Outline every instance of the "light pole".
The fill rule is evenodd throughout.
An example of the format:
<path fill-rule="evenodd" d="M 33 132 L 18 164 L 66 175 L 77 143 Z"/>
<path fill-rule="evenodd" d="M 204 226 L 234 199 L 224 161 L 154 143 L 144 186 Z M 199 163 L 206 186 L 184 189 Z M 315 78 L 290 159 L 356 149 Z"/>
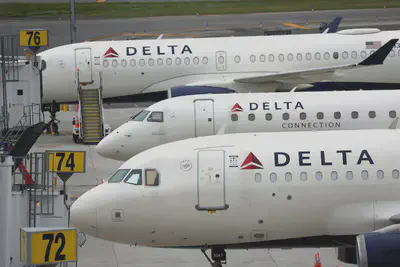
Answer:
<path fill-rule="evenodd" d="M 75 0 L 69 0 L 70 6 L 70 41 L 71 43 L 75 43 L 76 41 L 76 27 L 75 10 Z"/>

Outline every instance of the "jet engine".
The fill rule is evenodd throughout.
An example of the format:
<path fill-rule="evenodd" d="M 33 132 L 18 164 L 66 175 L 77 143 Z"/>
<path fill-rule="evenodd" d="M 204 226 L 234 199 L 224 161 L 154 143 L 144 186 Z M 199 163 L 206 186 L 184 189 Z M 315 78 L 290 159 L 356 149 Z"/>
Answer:
<path fill-rule="evenodd" d="M 340 247 L 338 248 L 337 249 L 337 258 L 339 261 L 344 262 L 350 264 L 357 264 L 357 252 L 356 247 Z"/>
<path fill-rule="evenodd" d="M 374 232 L 372 233 L 368 233 L 357 236 L 356 252 L 358 264 L 359 267 L 387 267 L 400 266 L 400 232 L 392 232 L 384 233 Z"/>
<path fill-rule="evenodd" d="M 204 86 L 177 86 L 169 89 L 168 90 L 168 98 L 171 98 L 181 96 L 191 95 L 210 94 L 220 94 L 231 93 L 235 93 L 235 91 L 231 89 L 227 88 L 220 87 Z"/>

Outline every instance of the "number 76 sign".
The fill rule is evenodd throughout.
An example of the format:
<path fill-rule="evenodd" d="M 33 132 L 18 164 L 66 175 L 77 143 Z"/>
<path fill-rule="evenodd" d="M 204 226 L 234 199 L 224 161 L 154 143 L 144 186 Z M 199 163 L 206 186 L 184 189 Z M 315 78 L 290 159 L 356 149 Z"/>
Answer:
<path fill-rule="evenodd" d="M 47 165 L 47 171 L 51 172 L 62 173 L 85 173 L 86 165 L 86 151 L 50 151 L 46 151 Z"/>

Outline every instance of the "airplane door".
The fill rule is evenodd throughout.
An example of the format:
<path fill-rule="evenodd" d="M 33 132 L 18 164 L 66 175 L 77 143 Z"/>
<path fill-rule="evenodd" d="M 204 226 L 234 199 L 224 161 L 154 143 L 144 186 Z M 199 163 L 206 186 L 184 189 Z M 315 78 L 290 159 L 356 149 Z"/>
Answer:
<path fill-rule="evenodd" d="M 216 53 L 216 67 L 217 71 L 225 71 L 227 68 L 227 59 L 226 52 L 224 51 L 219 51 L 217 52 Z"/>
<path fill-rule="evenodd" d="M 226 203 L 225 196 L 225 171 L 224 167 L 225 151 L 223 150 L 202 150 L 198 152 L 198 203 L 195 208 L 198 210 L 225 210 L 229 207 Z"/>
<path fill-rule="evenodd" d="M 194 102 L 195 110 L 195 137 L 202 136 L 214 135 L 214 105 L 213 100 L 209 99 L 206 99 L 202 100 L 195 100 Z"/>
<path fill-rule="evenodd" d="M 91 49 L 89 48 L 78 48 L 80 49 L 75 49 L 76 71 L 77 70 L 79 74 L 79 83 L 84 84 L 90 84 L 94 82 L 93 79 L 92 66 L 91 53 Z"/>

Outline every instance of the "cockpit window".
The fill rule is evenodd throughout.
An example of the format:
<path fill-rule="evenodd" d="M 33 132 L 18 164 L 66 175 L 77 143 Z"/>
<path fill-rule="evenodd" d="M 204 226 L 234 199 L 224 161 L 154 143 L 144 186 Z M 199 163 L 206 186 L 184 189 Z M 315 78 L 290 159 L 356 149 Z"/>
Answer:
<path fill-rule="evenodd" d="M 152 122 L 163 122 L 163 112 L 152 112 L 148 118 L 147 121 Z"/>
<path fill-rule="evenodd" d="M 124 181 L 125 182 L 131 184 L 138 185 L 142 185 L 142 170 L 140 169 L 134 169 L 128 174 Z"/>
<path fill-rule="evenodd" d="M 152 169 L 147 169 L 146 171 L 145 169 L 146 185 L 147 186 L 158 186 L 160 181 L 159 180 L 159 174 L 156 170 Z"/>
<path fill-rule="evenodd" d="M 128 173 L 131 170 L 127 169 L 119 169 L 108 181 L 108 183 L 117 183 L 121 182 Z"/>
<path fill-rule="evenodd" d="M 143 121 L 147 116 L 150 112 L 151 111 L 144 110 L 140 112 L 132 117 L 131 118 L 132 121 Z"/>

